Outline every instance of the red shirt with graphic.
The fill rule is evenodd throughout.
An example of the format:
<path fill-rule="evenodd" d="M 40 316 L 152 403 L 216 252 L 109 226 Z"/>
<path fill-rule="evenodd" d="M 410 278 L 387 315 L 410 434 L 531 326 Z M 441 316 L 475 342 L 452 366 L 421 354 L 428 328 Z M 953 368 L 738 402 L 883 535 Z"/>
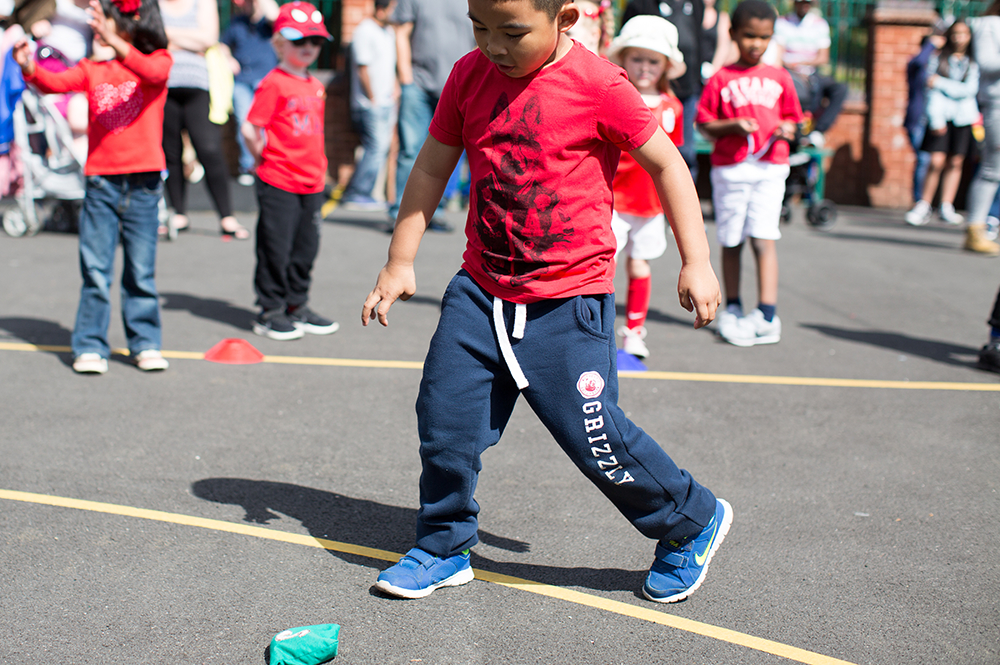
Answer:
<path fill-rule="evenodd" d="M 162 49 L 147 55 L 132 47 L 124 58 L 95 63 L 86 58 L 65 71 L 56 73 L 39 66 L 26 80 L 44 94 L 74 92 L 86 92 L 89 103 L 88 138 L 88 155 L 85 167 L 85 175 L 113 175 L 161 171 L 166 167 L 162 146 L 163 112 L 167 94 L 167 82 L 173 61 L 171 55 Z"/>
<path fill-rule="evenodd" d="M 326 95 L 324 86 L 314 77 L 302 78 L 276 67 L 261 82 L 256 90 L 253 104 L 247 116 L 247 121 L 265 130 L 266 140 L 256 173 L 261 180 L 275 187 L 296 194 L 318 193 L 323 191 L 327 166 L 324 141 L 324 112 Z"/>
<path fill-rule="evenodd" d="M 790 75 L 786 70 L 763 64 L 748 68 L 733 64 L 723 68 L 707 82 L 698 106 L 697 123 L 701 124 L 721 119 L 754 118 L 758 123 L 758 130 L 748 137 L 736 134 L 722 136 L 717 139 L 711 158 L 712 165 L 725 166 L 742 162 L 752 153 L 760 153 L 783 121 L 801 122 L 803 113 Z M 775 140 L 759 161 L 780 164 L 788 164 L 789 146 L 785 140 Z"/>
<path fill-rule="evenodd" d="M 465 146 L 471 174 L 470 208 L 466 228 L 467 243 L 463 266 L 490 294 L 515 303 L 529 303 L 544 299 L 613 292 L 615 238 L 611 228 L 612 182 L 621 151 L 638 148 L 651 138 L 658 124 L 623 70 L 576 43 L 562 59 L 523 79 L 506 77 L 477 49 L 457 62 L 443 91 L 430 128 L 431 136 L 449 146 Z"/>
<path fill-rule="evenodd" d="M 652 178 L 629 154 L 623 153 L 613 182 L 614 198 L 614 208 L 617 212 L 644 217 L 653 217 L 663 212 Z M 655 98 L 643 97 L 657 121 L 676 146 L 683 145 L 683 105 L 675 96 L 662 94 Z"/>

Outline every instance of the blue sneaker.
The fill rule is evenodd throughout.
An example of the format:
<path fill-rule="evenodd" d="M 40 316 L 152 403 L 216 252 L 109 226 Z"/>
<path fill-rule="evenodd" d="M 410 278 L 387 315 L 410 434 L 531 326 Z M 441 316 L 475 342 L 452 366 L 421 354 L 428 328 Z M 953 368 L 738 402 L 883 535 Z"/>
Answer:
<path fill-rule="evenodd" d="M 671 542 L 666 544 L 658 543 L 655 552 L 655 559 L 643 587 L 643 595 L 652 602 L 671 603 L 685 599 L 698 589 L 704 580 L 708 565 L 730 528 L 733 517 L 733 511 L 731 505 L 723 499 L 717 499 L 716 515 L 698 536 L 684 545 Z"/>
<path fill-rule="evenodd" d="M 388 594 L 399 597 L 413 599 L 425 597 L 440 587 L 464 585 L 475 577 L 470 565 L 470 550 L 465 550 L 457 555 L 442 559 L 434 556 L 419 548 L 413 548 L 396 564 L 379 574 L 375 587 Z"/>

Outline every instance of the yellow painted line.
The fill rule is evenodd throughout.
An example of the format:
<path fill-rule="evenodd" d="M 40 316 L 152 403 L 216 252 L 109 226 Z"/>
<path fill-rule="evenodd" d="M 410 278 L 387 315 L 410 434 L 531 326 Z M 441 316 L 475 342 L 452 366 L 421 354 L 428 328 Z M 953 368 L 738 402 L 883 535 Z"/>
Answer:
<path fill-rule="evenodd" d="M 649 380 L 692 382 L 705 382 L 768 385 L 889 389 L 910 390 L 933 390 L 979 392 L 1000 392 L 1000 383 L 907 381 L 754 375 L 721 374 L 651 371 L 642 372 L 624 371 L 619 373 L 619 377 Z M 404 361 L 285 356 L 264 356 L 263 362 L 277 364 L 350 367 L 386 369 L 422 369 L 423 362 Z M 19 351 L 40 351 L 62 353 L 71 353 L 70 347 L 37 345 L 22 343 L 0 343 L 0 350 Z M 163 357 L 170 358 L 202 360 L 204 353 L 163 350 Z M 113 349 L 114 354 L 129 356 L 128 349 Z"/>
<path fill-rule="evenodd" d="M 808 665 L 854 665 L 849 662 L 773 641 L 654 610 L 569 589 L 476 569 L 475 574 L 477 579 L 560 600 L 650 622 L 721 641 L 775 655 Z M 242 524 L 120 505 L 9 490 L 0 489 L 1 499 L 104 513 L 209 529 L 317 548 L 392 562 L 397 561 L 401 555 L 383 550 Z"/>

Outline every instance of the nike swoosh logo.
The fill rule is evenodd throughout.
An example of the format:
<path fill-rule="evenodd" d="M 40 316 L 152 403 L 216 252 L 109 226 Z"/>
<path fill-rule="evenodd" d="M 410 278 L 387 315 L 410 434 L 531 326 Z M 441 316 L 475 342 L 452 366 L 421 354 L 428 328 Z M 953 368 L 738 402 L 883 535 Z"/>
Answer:
<path fill-rule="evenodd" d="M 696 565 L 700 566 L 704 565 L 706 561 L 717 531 L 718 527 L 717 521 L 711 538 L 708 542 L 703 552 L 699 554 L 695 553 L 695 559 Z"/>

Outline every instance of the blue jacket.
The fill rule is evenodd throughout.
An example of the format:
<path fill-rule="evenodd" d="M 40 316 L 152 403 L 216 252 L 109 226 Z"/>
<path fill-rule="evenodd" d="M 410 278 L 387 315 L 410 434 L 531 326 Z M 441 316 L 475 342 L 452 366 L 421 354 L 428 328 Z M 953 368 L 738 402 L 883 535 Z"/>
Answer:
<path fill-rule="evenodd" d="M 908 101 L 904 122 L 904 126 L 908 131 L 918 127 L 926 122 L 925 113 L 927 98 L 928 64 L 932 55 L 936 50 L 932 42 L 928 39 L 923 42 L 920 52 L 907 63 Z"/>

